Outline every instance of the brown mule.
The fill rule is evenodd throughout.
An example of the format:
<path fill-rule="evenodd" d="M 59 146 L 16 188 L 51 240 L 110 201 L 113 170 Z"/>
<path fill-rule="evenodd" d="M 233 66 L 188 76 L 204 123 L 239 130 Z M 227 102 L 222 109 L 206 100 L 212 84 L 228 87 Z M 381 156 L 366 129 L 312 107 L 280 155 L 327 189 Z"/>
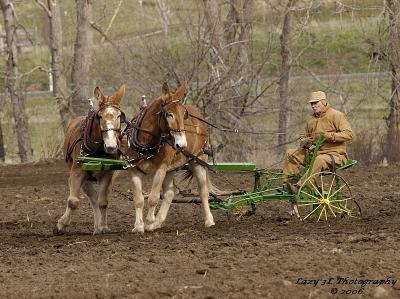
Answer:
<path fill-rule="evenodd" d="M 110 231 L 107 225 L 107 215 L 108 197 L 111 187 L 113 171 L 100 171 L 92 173 L 82 170 L 81 166 L 77 161 L 78 156 L 83 155 L 98 156 L 115 159 L 119 157 L 118 149 L 121 137 L 121 125 L 124 121 L 125 115 L 120 109 L 120 104 L 125 92 L 125 85 L 122 85 L 114 95 L 105 97 L 99 87 L 95 87 L 94 94 L 100 105 L 97 110 L 92 109 L 87 116 L 80 116 L 75 118 L 70 121 L 65 135 L 64 144 L 64 149 L 65 159 L 70 170 L 69 183 L 69 195 L 66 210 L 62 217 L 58 220 L 54 232 L 57 234 L 63 234 L 67 225 L 69 225 L 72 213 L 78 208 L 80 189 L 89 198 L 94 214 L 94 234 L 103 233 Z M 99 184 L 98 195 L 90 180 L 97 180 Z"/>
<path fill-rule="evenodd" d="M 128 132 L 130 158 L 135 161 L 136 167 L 129 168 L 133 186 L 133 196 L 136 215 L 135 225 L 133 231 L 143 233 L 145 229 L 150 231 L 161 227 L 166 218 L 171 203 L 175 194 L 173 182 L 174 171 L 188 162 L 191 172 L 197 181 L 205 219 L 205 226 L 209 227 L 215 224 L 208 204 L 209 190 L 209 182 L 207 169 L 198 161 L 186 153 L 190 153 L 205 161 L 207 157 L 204 151 L 208 144 L 208 132 L 206 124 L 202 121 L 203 117 L 199 111 L 192 105 L 183 105 L 181 102 L 187 91 L 188 87 L 187 83 L 182 84 L 174 93 L 169 90 L 168 84 L 164 83 L 162 87 L 162 96 L 154 101 L 137 116 Z M 145 175 L 153 175 L 152 188 L 148 198 L 149 207 L 145 225 L 143 219 L 144 196 L 142 190 L 142 180 Z M 156 217 L 155 210 L 160 198 L 161 188 L 163 192 L 163 200 Z"/>

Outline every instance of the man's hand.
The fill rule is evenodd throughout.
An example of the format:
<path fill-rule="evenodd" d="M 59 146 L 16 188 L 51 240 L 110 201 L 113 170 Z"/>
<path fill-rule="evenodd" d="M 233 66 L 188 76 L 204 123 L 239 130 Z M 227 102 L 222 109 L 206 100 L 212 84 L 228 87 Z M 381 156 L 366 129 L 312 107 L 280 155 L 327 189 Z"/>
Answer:
<path fill-rule="evenodd" d="M 313 144 L 314 143 L 314 139 L 311 137 L 306 137 L 300 140 L 300 147 L 305 149 L 309 149 Z"/>

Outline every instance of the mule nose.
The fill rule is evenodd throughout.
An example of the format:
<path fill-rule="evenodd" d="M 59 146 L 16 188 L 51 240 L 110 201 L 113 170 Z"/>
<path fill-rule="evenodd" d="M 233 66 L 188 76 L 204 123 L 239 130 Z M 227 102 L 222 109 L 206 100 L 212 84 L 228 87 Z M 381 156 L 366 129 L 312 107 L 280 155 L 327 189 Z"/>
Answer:
<path fill-rule="evenodd" d="M 109 154 L 113 154 L 116 153 L 117 149 L 117 146 L 111 146 L 104 144 L 104 148 L 105 152 Z"/>
<path fill-rule="evenodd" d="M 175 148 L 179 150 L 181 149 L 185 149 L 187 147 L 187 143 L 181 140 L 177 141 L 175 143 Z"/>

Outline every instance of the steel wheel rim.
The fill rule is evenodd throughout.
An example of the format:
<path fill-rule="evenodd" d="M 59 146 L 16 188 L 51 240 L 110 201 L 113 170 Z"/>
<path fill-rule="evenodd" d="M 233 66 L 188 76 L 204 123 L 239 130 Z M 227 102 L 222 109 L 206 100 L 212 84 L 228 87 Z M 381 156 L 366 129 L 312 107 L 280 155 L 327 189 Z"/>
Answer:
<path fill-rule="evenodd" d="M 303 221 L 312 220 L 318 222 L 322 220 L 327 221 L 345 218 L 361 218 L 361 209 L 359 205 L 354 199 L 350 186 L 344 179 L 344 178 L 336 173 L 330 172 L 318 172 L 307 178 L 301 186 L 297 194 L 296 208 L 295 210 L 298 218 Z"/>

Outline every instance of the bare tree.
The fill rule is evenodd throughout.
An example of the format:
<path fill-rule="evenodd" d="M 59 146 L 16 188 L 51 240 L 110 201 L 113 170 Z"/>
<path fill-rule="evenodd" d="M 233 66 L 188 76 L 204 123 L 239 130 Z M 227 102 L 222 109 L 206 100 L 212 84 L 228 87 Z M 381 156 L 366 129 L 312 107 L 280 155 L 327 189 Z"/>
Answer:
<path fill-rule="evenodd" d="M 169 21 L 169 17 L 171 13 L 171 12 L 166 0 L 155 0 L 161 19 L 162 26 L 164 35 L 166 36 L 168 35 Z"/>
<path fill-rule="evenodd" d="M 90 71 L 92 52 L 93 34 L 91 29 L 92 5 L 91 0 L 76 0 L 76 4 L 77 22 L 76 27 L 77 29 L 74 47 L 74 61 L 72 71 L 72 77 L 71 86 L 72 92 L 71 107 L 70 107 L 75 115 L 81 115 L 86 114 L 88 105 L 87 100 L 90 96 L 90 91 L 91 91 L 89 71 Z"/>
<path fill-rule="evenodd" d="M 44 9 L 49 20 L 50 28 L 50 35 L 49 37 L 50 41 L 49 45 L 51 54 L 51 70 L 53 86 L 53 94 L 58 104 L 61 121 L 64 130 L 66 129 L 68 122 L 72 115 L 69 108 L 69 104 L 67 98 L 67 80 L 65 74 L 65 70 L 63 58 L 63 41 L 62 32 L 63 34 L 60 7 L 60 3 L 56 0 L 47 0 L 47 6 L 37 0 L 35 1 Z"/>
<path fill-rule="evenodd" d="M 399 92 L 400 84 L 400 12 L 398 0 L 386 0 L 386 12 L 388 16 L 389 25 L 388 29 L 389 35 L 387 51 L 388 55 L 388 60 L 392 78 L 391 79 L 391 95 L 389 103 L 390 110 L 387 120 L 388 131 L 387 130 L 385 155 L 390 163 L 391 162 L 398 161 L 398 151 L 400 147 L 400 90 Z"/>
<path fill-rule="evenodd" d="M 281 51 L 281 70 L 279 82 L 280 109 L 279 114 L 279 130 L 282 134 L 278 135 L 278 146 L 282 152 L 286 152 L 287 142 L 288 138 L 287 135 L 289 120 L 289 113 L 288 109 L 289 105 L 289 82 L 291 63 L 290 43 L 291 25 L 291 19 L 292 11 L 295 0 L 288 0 L 284 13 L 283 21 L 282 30 L 280 37 Z"/>
<path fill-rule="evenodd" d="M 225 20 L 223 22 L 220 2 L 216 0 L 204 0 L 203 2 L 206 21 L 206 41 L 209 48 L 209 57 L 207 62 L 209 70 L 209 77 L 206 84 L 203 88 L 202 100 L 207 114 L 211 120 L 218 120 L 219 123 L 228 128 L 237 128 L 241 127 L 241 114 L 244 110 L 247 100 L 249 87 L 244 84 L 244 77 L 248 75 L 248 53 L 246 47 L 241 48 L 237 51 L 233 51 L 234 47 L 250 41 L 241 39 L 244 37 L 249 38 L 251 25 L 249 18 L 246 25 L 242 22 L 244 6 L 247 12 L 250 10 L 247 5 L 251 6 L 252 1 L 245 1 L 229 0 L 229 10 Z M 219 143 L 228 146 L 234 146 L 237 150 L 231 158 L 238 158 L 243 153 L 243 149 L 234 144 L 235 138 L 223 134 Z"/>
<path fill-rule="evenodd" d="M 17 46 L 17 38 L 16 33 L 17 23 L 15 11 L 12 3 L 8 0 L 0 0 L 0 6 L 3 14 L 6 34 L 7 53 L 8 57 L 7 62 L 6 87 L 10 95 L 15 122 L 19 153 L 21 162 L 28 162 L 32 161 L 33 157 L 28 127 L 27 118 L 25 111 L 25 107 L 19 71 L 19 66 Z"/>
<path fill-rule="evenodd" d="M 245 80 L 249 74 L 249 68 L 248 45 L 251 39 L 251 28 L 252 24 L 251 13 L 251 8 L 254 1 L 230 0 L 229 5 L 229 10 L 225 21 L 222 20 L 220 2 L 215 0 L 203 0 L 207 28 L 205 34 L 206 41 L 209 48 L 209 57 L 208 61 L 209 73 L 208 83 L 205 87 L 204 98 L 205 106 L 210 106 L 210 110 L 216 113 L 221 112 L 226 126 L 239 125 L 238 121 L 248 98 L 248 88 L 242 87 L 249 83 Z M 232 109 L 221 111 L 221 106 L 225 102 L 229 102 Z M 239 50 L 233 51 L 236 46 Z M 215 107 L 215 104 L 220 107 Z"/>

